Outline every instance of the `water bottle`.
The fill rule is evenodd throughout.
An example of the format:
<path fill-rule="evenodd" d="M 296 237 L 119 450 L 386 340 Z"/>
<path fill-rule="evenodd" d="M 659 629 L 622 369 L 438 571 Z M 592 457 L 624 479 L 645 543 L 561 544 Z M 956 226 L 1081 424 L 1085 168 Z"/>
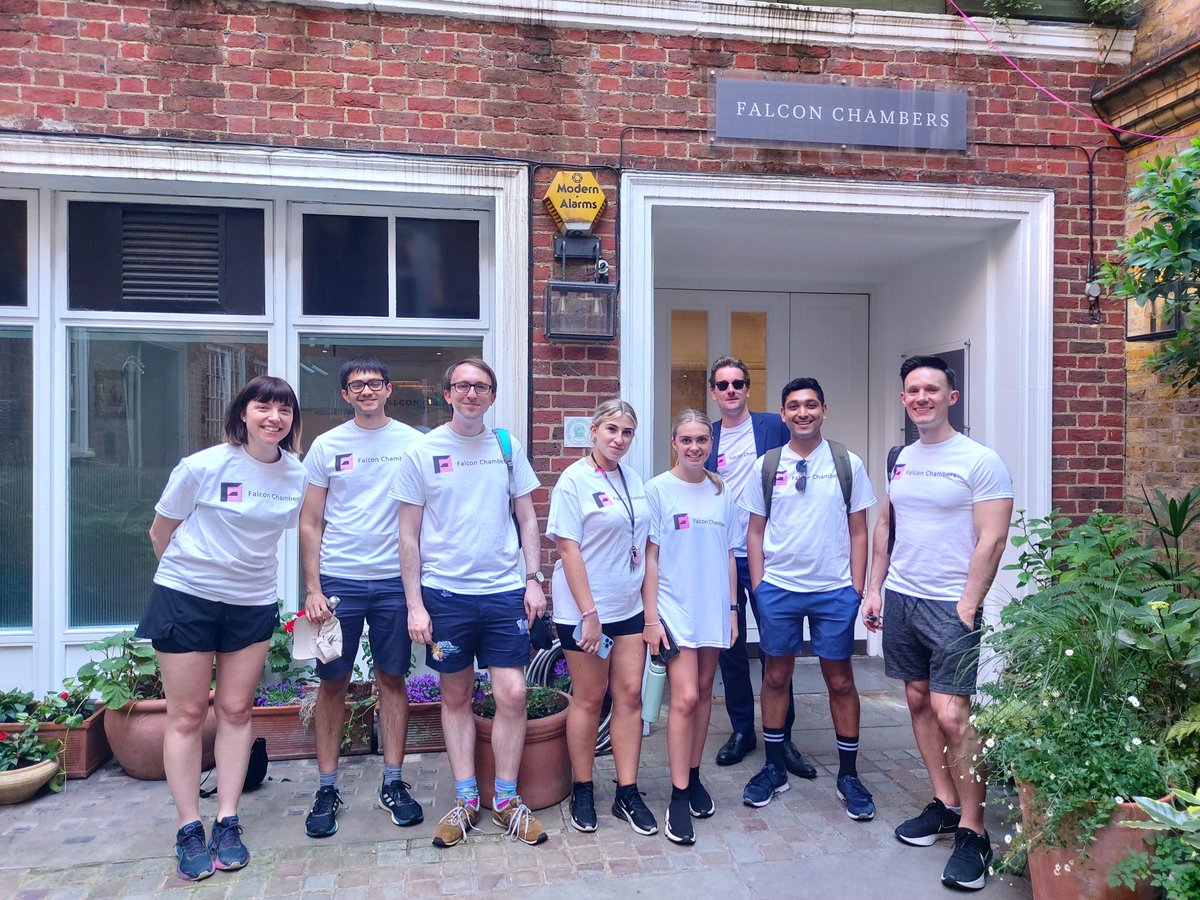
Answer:
<path fill-rule="evenodd" d="M 335 595 L 327 596 L 327 605 L 331 613 L 336 614 L 336 608 L 341 602 L 339 597 Z"/>
<path fill-rule="evenodd" d="M 666 679 L 666 665 L 656 656 L 651 656 L 647 667 L 643 691 L 643 701 L 641 717 L 646 726 L 658 720 Z"/>

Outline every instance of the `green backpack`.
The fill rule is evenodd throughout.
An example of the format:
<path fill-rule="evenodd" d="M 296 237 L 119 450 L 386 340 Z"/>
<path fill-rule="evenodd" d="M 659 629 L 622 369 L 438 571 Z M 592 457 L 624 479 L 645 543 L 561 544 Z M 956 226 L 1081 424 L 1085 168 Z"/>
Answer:
<path fill-rule="evenodd" d="M 852 471 L 847 448 L 839 442 L 827 438 L 846 507 L 849 511 L 852 489 Z M 774 480 L 781 456 L 782 447 L 776 447 L 767 451 L 763 456 L 762 477 L 762 486 L 766 511 L 765 518 L 770 519 L 773 494 Z"/>

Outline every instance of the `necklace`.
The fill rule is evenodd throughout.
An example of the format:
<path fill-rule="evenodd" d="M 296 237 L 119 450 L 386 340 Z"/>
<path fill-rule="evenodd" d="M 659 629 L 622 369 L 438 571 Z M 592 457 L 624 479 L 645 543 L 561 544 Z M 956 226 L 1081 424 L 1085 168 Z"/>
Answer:
<path fill-rule="evenodd" d="M 636 543 L 636 523 L 631 494 L 626 479 L 618 462 L 616 466 L 616 471 L 619 476 L 625 492 L 623 496 L 609 478 L 608 471 L 597 463 L 594 449 L 590 455 L 593 464 L 600 473 L 627 513 L 631 529 L 630 570 L 635 569 L 641 559 L 641 552 Z"/>

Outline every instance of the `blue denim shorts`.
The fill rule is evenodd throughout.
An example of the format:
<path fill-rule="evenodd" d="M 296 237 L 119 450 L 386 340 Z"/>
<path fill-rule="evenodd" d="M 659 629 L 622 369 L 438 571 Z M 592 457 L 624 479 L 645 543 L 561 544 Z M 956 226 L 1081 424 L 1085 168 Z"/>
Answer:
<path fill-rule="evenodd" d="M 767 656 L 794 656 L 802 649 L 804 621 L 808 620 L 811 650 L 820 658 L 832 660 L 849 659 L 854 653 L 854 629 L 861 601 L 859 594 L 850 586 L 829 591 L 809 592 L 789 591 L 762 580 L 754 593 L 757 609 L 760 651 Z"/>
<path fill-rule="evenodd" d="M 524 603 L 525 589 L 490 595 L 462 595 L 423 586 L 424 603 L 432 622 L 433 642 L 427 649 L 427 665 L 434 671 L 449 674 L 461 671 L 477 660 L 481 669 L 493 666 L 525 668 L 530 658 L 530 637 Z"/>
<path fill-rule="evenodd" d="M 373 664 L 376 669 L 390 675 L 403 677 L 411 667 L 412 642 L 408 632 L 408 611 L 401 578 L 357 580 L 321 575 L 322 592 L 328 597 L 336 596 L 340 599 L 335 613 L 341 625 L 343 640 L 343 655 L 330 663 L 315 662 L 317 672 L 321 679 L 337 680 L 351 673 L 365 624 L 367 625 Z"/>

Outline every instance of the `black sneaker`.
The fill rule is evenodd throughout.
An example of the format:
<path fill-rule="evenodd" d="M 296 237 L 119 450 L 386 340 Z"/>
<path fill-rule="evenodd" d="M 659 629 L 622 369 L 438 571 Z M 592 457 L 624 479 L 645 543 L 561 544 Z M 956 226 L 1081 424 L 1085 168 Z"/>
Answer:
<path fill-rule="evenodd" d="M 707 790 L 697 777 L 690 786 L 689 809 L 692 817 L 703 819 L 711 817 L 715 812 L 715 803 Z"/>
<path fill-rule="evenodd" d="M 202 823 L 197 820 L 186 825 L 177 832 L 175 851 L 178 861 L 177 874 L 180 879 L 187 881 L 197 881 L 211 876 L 214 871 L 213 859 L 205 842 L 205 835 Z"/>
<path fill-rule="evenodd" d="M 242 829 L 236 815 L 215 820 L 208 848 L 214 868 L 224 870 L 237 870 L 247 865 L 251 854 L 241 840 Z"/>
<path fill-rule="evenodd" d="M 642 835 L 655 835 L 658 831 L 658 825 L 655 818 L 642 799 L 642 793 L 635 788 L 617 795 L 613 803 L 612 812 L 615 817 L 627 821 L 635 832 Z"/>
<path fill-rule="evenodd" d="M 578 831 L 587 833 L 594 832 L 597 828 L 597 816 L 594 801 L 594 784 L 590 782 L 574 782 L 573 786 L 570 806 L 572 826 Z"/>
<path fill-rule="evenodd" d="M 956 830 L 954 849 L 942 875 L 943 884 L 950 887 L 968 890 L 978 890 L 983 888 L 993 859 L 993 854 L 990 839 L 986 832 L 981 836 L 969 828 L 960 827 Z"/>
<path fill-rule="evenodd" d="M 383 785 L 378 796 L 378 806 L 390 812 L 393 823 L 398 826 L 405 827 L 416 825 L 423 821 L 423 812 L 419 803 L 413 799 L 409 792 L 411 785 L 402 781 L 394 781 Z"/>
<path fill-rule="evenodd" d="M 921 814 L 902 823 L 896 827 L 894 834 L 900 841 L 913 846 L 930 846 L 943 837 L 955 835 L 960 821 L 960 815 L 947 809 L 942 801 L 936 798 L 924 808 Z"/>
<path fill-rule="evenodd" d="M 691 820 L 689 800 L 687 794 L 673 796 L 667 808 L 665 833 L 668 839 L 675 843 L 683 845 L 690 845 L 695 843 L 695 834 Z"/>
<path fill-rule="evenodd" d="M 767 763 L 756 775 L 752 777 L 743 792 L 743 801 L 745 805 L 756 807 L 764 807 L 769 804 L 775 795 L 788 791 L 790 787 L 786 772 L 781 772 L 773 763 Z"/>
<path fill-rule="evenodd" d="M 308 836 L 317 838 L 330 836 L 336 833 L 338 826 L 336 818 L 338 810 L 342 804 L 341 796 L 334 786 L 325 786 L 319 788 L 315 795 L 314 803 L 305 820 L 305 829 Z"/>

